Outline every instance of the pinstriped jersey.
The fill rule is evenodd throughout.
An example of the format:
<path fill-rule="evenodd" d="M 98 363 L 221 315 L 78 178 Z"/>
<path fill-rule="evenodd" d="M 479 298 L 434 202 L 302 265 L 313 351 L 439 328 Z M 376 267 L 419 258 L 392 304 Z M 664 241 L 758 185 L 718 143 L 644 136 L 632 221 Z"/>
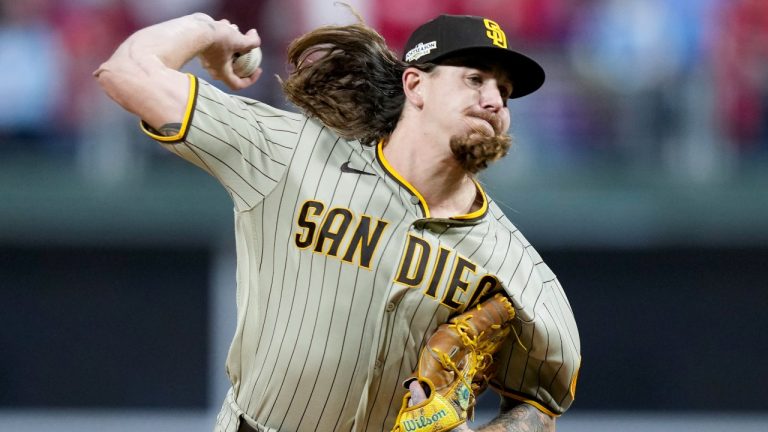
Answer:
<path fill-rule="evenodd" d="M 224 93 L 202 80 L 190 76 L 190 95 L 184 120 L 178 135 L 168 137 L 145 131 L 173 152 L 210 173 L 226 188 L 234 204 L 237 257 L 237 326 L 226 363 L 232 386 L 217 421 L 216 431 L 235 432 L 240 418 L 262 431 L 376 431 L 392 429 L 405 392 L 402 383 L 417 366 L 419 352 L 438 325 L 497 292 L 505 291 L 517 311 L 513 332 L 496 358 L 497 372 L 491 383 L 495 390 L 554 415 L 562 414 L 573 401 L 580 360 L 580 342 L 571 308 L 555 275 L 477 183 L 481 207 L 472 213 L 445 219 L 433 218 L 421 194 L 389 165 L 382 150 L 383 141 L 372 147 L 343 139 L 318 121 L 245 98 Z"/>

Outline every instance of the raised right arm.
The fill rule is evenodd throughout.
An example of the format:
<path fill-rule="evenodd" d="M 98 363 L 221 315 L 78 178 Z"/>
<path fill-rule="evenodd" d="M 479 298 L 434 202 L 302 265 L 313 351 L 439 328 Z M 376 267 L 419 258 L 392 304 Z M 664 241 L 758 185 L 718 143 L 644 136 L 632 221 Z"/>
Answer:
<path fill-rule="evenodd" d="M 161 130 L 164 126 L 182 122 L 189 95 L 188 76 L 178 71 L 189 61 L 199 55 L 203 66 L 213 78 L 223 82 L 232 89 L 241 89 L 253 84 L 261 74 L 260 68 L 251 77 L 241 78 L 235 75 L 232 69 L 232 59 L 235 53 L 244 53 L 262 43 L 254 28 L 244 34 L 226 20 L 216 21 L 206 14 L 196 13 L 147 27 L 138 31 L 125 40 L 107 61 L 94 72 L 95 77 L 106 93 L 126 110 L 135 114 L 156 130 Z"/>

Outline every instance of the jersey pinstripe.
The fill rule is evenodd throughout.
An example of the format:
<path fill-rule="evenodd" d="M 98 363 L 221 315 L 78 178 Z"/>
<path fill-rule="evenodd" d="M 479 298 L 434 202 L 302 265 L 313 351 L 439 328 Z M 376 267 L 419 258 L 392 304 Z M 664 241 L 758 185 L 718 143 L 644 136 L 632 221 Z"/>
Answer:
<path fill-rule="evenodd" d="M 375 431 L 391 429 L 405 391 L 400 384 L 415 369 L 419 351 L 436 326 L 495 292 L 505 290 L 517 308 L 516 330 L 497 357 L 498 371 L 492 385 L 496 390 L 558 416 L 571 405 L 580 359 L 579 340 L 571 309 L 557 279 L 526 240 L 479 187 L 484 203 L 477 212 L 448 219 L 433 219 L 421 195 L 386 162 L 381 145 L 365 146 L 342 139 L 317 121 L 241 97 L 226 94 L 202 80 L 190 76 L 190 98 L 181 131 L 173 137 L 161 137 L 145 127 L 145 131 L 169 149 L 215 176 L 230 193 L 234 204 L 237 254 L 237 328 L 226 363 L 232 386 L 217 421 L 216 431 L 235 432 L 241 416 L 260 431 Z"/>

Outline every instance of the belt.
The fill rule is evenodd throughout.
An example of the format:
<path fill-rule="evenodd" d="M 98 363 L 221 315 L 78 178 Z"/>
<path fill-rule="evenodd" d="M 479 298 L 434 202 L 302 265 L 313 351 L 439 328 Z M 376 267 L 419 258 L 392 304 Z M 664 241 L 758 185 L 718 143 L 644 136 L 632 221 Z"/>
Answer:
<path fill-rule="evenodd" d="M 241 417 L 238 429 L 238 432 L 259 432 L 258 430 L 249 425 L 246 421 L 246 420 Z"/>

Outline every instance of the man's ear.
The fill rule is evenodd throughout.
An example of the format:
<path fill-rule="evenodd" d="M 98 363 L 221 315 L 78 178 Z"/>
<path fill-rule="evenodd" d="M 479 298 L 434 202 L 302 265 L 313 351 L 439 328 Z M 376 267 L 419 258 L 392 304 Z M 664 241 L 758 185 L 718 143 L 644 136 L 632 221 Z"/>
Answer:
<path fill-rule="evenodd" d="M 422 93 L 425 82 L 425 75 L 427 73 L 420 70 L 409 66 L 403 73 L 402 77 L 404 93 L 407 101 L 418 108 L 422 107 L 424 103 Z"/>

